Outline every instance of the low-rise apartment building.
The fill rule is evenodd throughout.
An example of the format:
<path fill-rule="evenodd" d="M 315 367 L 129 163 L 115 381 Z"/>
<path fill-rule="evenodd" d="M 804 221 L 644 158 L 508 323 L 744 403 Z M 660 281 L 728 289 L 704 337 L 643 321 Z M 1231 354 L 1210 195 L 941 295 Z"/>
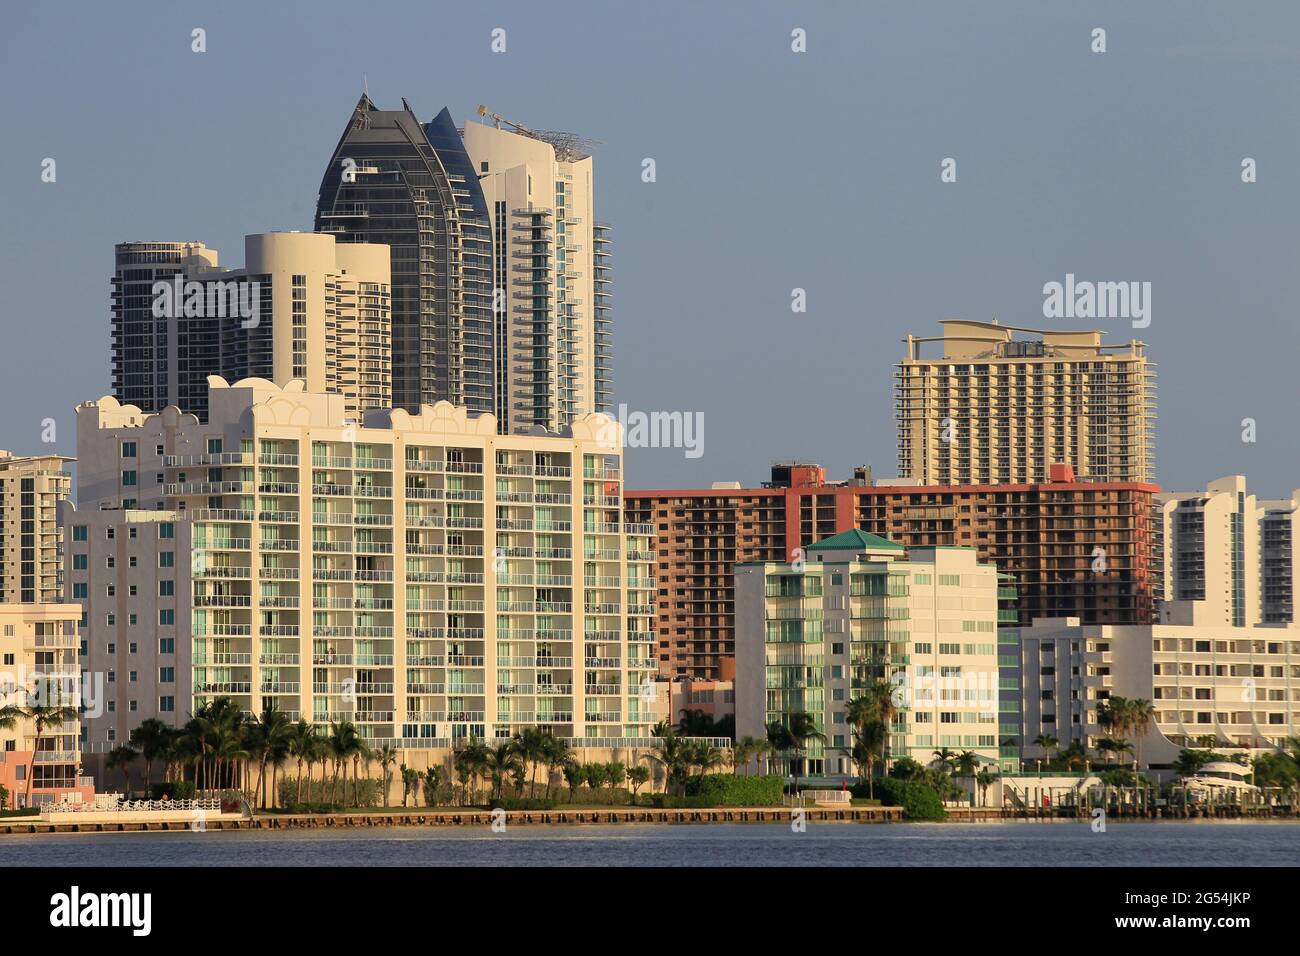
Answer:
<path fill-rule="evenodd" d="M 81 802 L 93 796 L 94 788 L 89 778 L 81 776 L 79 744 L 80 730 L 79 708 L 83 705 L 78 661 L 78 625 L 82 611 L 76 604 L 30 604 L 0 603 L 0 708 L 8 708 L 9 718 L 0 722 L 0 784 L 7 796 L 4 807 L 10 809 L 61 801 Z M 57 712 L 67 707 L 67 715 Z"/>
<path fill-rule="evenodd" d="M 890 755 L 930 763 L 936 750 L 973 751 L 984 765 L 999 763 L 997 627 L 1013 611 L 999 610 L 999 603 L 1015 601 L 1015 589 L 971 548 L 910 547 L 854 529 L 810 545 L 799 562 L 746 563 L 736 567 L 736 709 L 737 735 L 763 738 L 771 722 L 789 723 L 792 713 L 810 713 L 826 740 L 809 742 L 805 756 L 779 755 L 773 763 L 788 773 L 797 759 L 805 776 L 855 773 L 847 751 L 852 747 L 852 729 L 847 720 L 847 703 L 881 680 L 896 684 L 898 713 L 889 731 Z"/>

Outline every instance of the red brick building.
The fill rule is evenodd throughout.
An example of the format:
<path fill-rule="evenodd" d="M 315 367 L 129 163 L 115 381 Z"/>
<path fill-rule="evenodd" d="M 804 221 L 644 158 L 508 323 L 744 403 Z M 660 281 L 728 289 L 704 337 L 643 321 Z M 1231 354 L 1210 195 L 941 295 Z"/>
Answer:
<path fill-rule="evenodd" d="M 709 489 L 625 491 L 625 520 L 653 525 L 658 539 L 656 643 L 661 673 L 719 679 L 723 658 L 734 656 L 733 566 L 738 562 L 789 561 L 795 549 L 854 527 L 909 545 L 968 546 L 1017 579 L 1019 622 L 1026 627 L 1035 616 L 1078 616 L 1084 624 L 1134 624 L 1152 621 L 1152 496 L 1161 489 L 1149 483 L 1077 483 L 1069 467 L 1056 465 L 1047 483 L 970 486 L 917 486 L 826 481 L 823 467 L 808 463 L 774 464 L 771 481 L 756 489 L 717 486 Z"/>

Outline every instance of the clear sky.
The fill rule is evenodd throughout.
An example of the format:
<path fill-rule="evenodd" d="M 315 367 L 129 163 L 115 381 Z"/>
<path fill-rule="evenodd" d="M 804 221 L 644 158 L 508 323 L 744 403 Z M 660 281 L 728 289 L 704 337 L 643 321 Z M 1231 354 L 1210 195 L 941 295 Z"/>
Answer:
<path fill-rule="evenodd" d="M 1272 498 L 1300 486 L 1297 385 L 1300 219 L 1300 3 L 961 2 L 473 3 L 410 2 L 7 3 L 0 22 L 0 78 L 13 107 L 0 150 L 0 267 L 3 356 L 0 361 L 0 448 L 41 452 L 42 419 L 56 419 L 58 451 L 75 454 L 73 405 L 109 391 L 109 282 L 115 241 L 198 239 L 218 248 L 225 263 L 240 266 L 245 233 L 311 227 L 318 181 L 364 83 L 381 108 L 396 108 L 404 95 L 424 120 L 446 105 L 461 123 L 481 104 L 535 128 L 572 130 L 596 139 L 597 216 L 614 224 L 615 396 L 630 408 L 703 414 L 704 455 L 688 459 L 679 448 L 629 451 L 629 487 L 698 487 L 716 480 L 760 481 L 774 458 L 820 459 L 837 478 L 866 462 L 882 477 L 896 473 L 891 373 L 905 333 L 936 334 L 943 317 L 1113 329 L 1116 342 L 1140 334 L 1158 366 L 1157 478 L 1165 487 L 1191 491 L 1224 474 L 1246 473 L 1255 493 Z M 1127 320 L 1044 320 L 1042 285 L 1070 273 L 1087 280 L 1151 282 L 1151 326 L 1136 333 Z M 956 159 L 957 182 L 940 182 L 941 160 Z M 207 53 L 191 52 L 193 28 L 207 30 Z M 793 288 L 806 289 L 807 313 L 791 312 Z M 807 53 L 792 53 L 792 29 L 806 29 Z M 1256 160 L 1258 182 L 1241 182 L 1244 157 Z M 56 159 L 57 182 L 41 182 L 43 158 Z M 506 53 L 492 52 L 492 29 L 506 30 Z M 1106 53 L 1091 52 L 1095 27 L 1106 29 Z M 1256 442 L 1242 442 L 1242 419 L 1256 420 Z M 656 182 L 641 181 L 645 157 L 656 160 Z"/>

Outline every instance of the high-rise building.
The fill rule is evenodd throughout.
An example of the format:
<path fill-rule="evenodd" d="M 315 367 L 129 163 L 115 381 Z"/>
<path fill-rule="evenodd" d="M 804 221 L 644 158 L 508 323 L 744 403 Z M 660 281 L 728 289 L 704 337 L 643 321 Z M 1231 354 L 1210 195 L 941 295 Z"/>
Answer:
<path fill-rule="evenodd" d="M 11 726 L 0 726 L 0 784 L 10 796 L 4 810 L 58 801 L 80 802 L 93 795 L 93 783 L 80 775 L 80 677 L 77 657 L 78 643 L 77 628 L 82 609 L 75 604 L 0 603 L 0 707 L 16 707 L 18 715 Z M 33 708 L 43 711 L 40 726 L 30 714 Z"/>
<path fill-rule="evenodd" d="M 71 459 L 56 455 L 20 456 L 0 450 L 0 604 L 55 604 L 63 600 L 63 534 L 59 524 L 59 507 L 70 493 L 71 477 L 64 467 Z"/>
<path fill-rule="evenodd" d="M 389 249 L 381 245 L 357 243 L 337 244 L 332 236 L 297 232 L 276 232 L 245 237 L 245 267 L 231 271 L 218 266 L 218 252 L 200 243 L 136 242 L 117 244 L 113 291 L 113 361 L 115 398 L 150 413 L 172 404 L 203 419 L 207 416 L 208 376 L 259 377 L 281 384 L 300 378 L 309 390 L 342 393 L 348 415 L 357 418 L 367 409 L 392 406 Z"/>
<path fill-rule="evenodd" d="M 865 481 L 827 482 L 822 467 L 807 462 L 774 465 L 771 481 L 756 489 L 721 482 L 710 489 L 627 491 L 626 519 L 655 528 L 659 590 L 655 642 L 661 673 L 719 679 L 724 659 L 737 654 L 733 570 L 738 563 L 792 560 L 813 542 L 856 527 L 907 546 L 955 546 L 976 548 L 979 558 L 1012 575 L 1019 590 L 1019 621 L 1027 627 L 1034 617 L 1075 615 L 1086 623 L 1149 624 L 1153 615 L 1150 576 L 1153 484 L 1076 482 L 1067 467 L 1053 469 L 1049 481 L 1032 484 L 940 487 Z"/>
<path fill-rule="evenodd" d="M 491 740 L 537 724 L 581 747 L 610 747 L 645 741 L 655 720 L 650 646 L 653 592 L 651 529 L 622 521 L 621 448 L 616 423 L 601 415 L 580 416 L 562 435 L 498 435 L 495 420 L 441 403 L 414 415 L 401 410 L 368 412 L 362 424 L 348 422 L 342 397 L 251 380 L 230 384 L 213 378 L 207 422 L 169 410 L 147 416 L 108 397 L 78 406 L 78 508 L 67 516 L 73 531 L 67 569 L 86 611 L 84 668 L 109 674 L 111 709 L 88 721 L 90 749 L 102 754 L 149 716 L 179 725 L 202 704 L 224 695 L 252 714 L 269 700 L 296 719 L 353 721 L 368 741 L 429 753 L 471 736 Z"/>
<path fill-rule="evenodd" d="M 974 752 L 982 763 L 999 763 L 997 630 L 999 620 L 1015 613 L 999 611 L 999 601 L 1014 601 L 1014 588 L 969 548 L 904 548 L 895 542 L 854 529 L 810 545 L 799 562 L 744 563 L 736 568 L 736 733 L 763 738 L 768 724 L 790 722 L 791 714 L 809 713 L 826 739 L 808 742 L 804 775 L 851 774 L 852 729 L 847 716 L 848 703 L 883 681 L 895 685 L 898 714 L 888 730 L 890 755 L 929 764 L 936 749 Z M 776 758 L 789 773 L 790 757 Z"/>
<path fill-rule="evenodd" d="M 907 337 L 907 352 L 896 373 L 899 474 L 925 486 L 1046 482 L 1051 465 L 1067 464 L 1086 482 L 1151 482 L 1154 475 L 1151 447 L 1155 413 L 1154 368 L 1145 355 L 1145 344 L 1135 340 L 1120 346 L 1102 345 L 1102 331 L 1057 331 L 1006 326 L 995 322 L 947 320 L 941 337 Z M 922 358 L 922 343 L 942 342 L 942 357 Z M 1038 338 L 1016 339 L 1015 333 L 1028 333 Z"/>
<path fill-rule="evenodd" d="M 388 245 L 392 251 L 392 404 L 412 412 L 443 400 L 477 413 L 494 413 L 495 401 L 492 234 L 489 215 L 478 177 L 448 110 L 422 125 L 404 99 L 402 110 L 378 110 L 368 96 L 361 96 L 323 174 L 316 211 L 315 231 L 333 234 L 340 243 L 365 242 Z"/>
<path fill-rule="evenodd" d="M 1294 592 L 1297 558 L 1294 545 L 1300 491 L 1287 500 L 1261 501 L 1248 492 L 1245 476 L 1228 476 L 1209 483 L 1204 491 L 1187 493 L 1168 492 L 1157 495 L 1158 520 L 1161 527 L 1161 550 L 1158 556 L 1157 596 L 1158 602 L 1203 601 L 1202 615 L 1228 626 L 1291 623 L 1294 619 Z"/>
<path fill-rule="evenodd" d="M 494 126 L 471 121 L 464 126 L 464 142 L 483 190 L 493 228 L 495 285 L 502 293 L 497 303 L 497 416 L 509 432 L 540 426 L 554 431 L 585 412 L 609 410 L 612 389 L 610 363 L 612 349 L 609 310 L 609 226 L 594 221 L 593 160 L 578 140 L 567 134 L 541 133 L 498 119 Z"/>

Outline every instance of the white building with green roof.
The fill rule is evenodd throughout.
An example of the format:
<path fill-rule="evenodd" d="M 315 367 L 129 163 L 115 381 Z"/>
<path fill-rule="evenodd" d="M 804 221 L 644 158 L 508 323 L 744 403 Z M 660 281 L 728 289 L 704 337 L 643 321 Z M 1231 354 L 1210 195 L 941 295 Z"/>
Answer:
<path fill-rule="evenodd" d="M 905 756 L 929 765 L 939 750 L 972 751 L 982 765 L 999 763 L 997 632 L 1000 600 L 1014 597 L 992 563 L 981 563 L 974 548 L 905 546 L 854 528 L 810 546 L 790 563 L 749 563 L 736 566 L 736 703 L 738 736 L 766 737 L 768 724 L 789 724 L 791 714 L 808 712 L 827 739 L 808 741 L 805 753 L 776 755 L 773 765 L 788 775 L 798 768 L 803 776 L 853 775 L 853 728 L 848 722 L 848 702 L 882 680 L 894 683 L 898 712 L 889 736 L 890 760 Z"/>

